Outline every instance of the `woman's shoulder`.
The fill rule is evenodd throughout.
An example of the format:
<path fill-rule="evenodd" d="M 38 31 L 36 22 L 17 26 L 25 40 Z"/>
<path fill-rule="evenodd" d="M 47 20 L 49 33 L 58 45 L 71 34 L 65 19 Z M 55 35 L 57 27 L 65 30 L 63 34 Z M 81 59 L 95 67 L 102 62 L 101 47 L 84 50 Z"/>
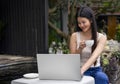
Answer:
<path fill-rule="evenodd" d="M 107 36 L 105 34 L 101 33 L 98 32 L 98 41 L 100 38 L 107 39 Z"/>
<path fill-rule="evenodd" d="M 81 32 L 74 32 L 74 34 L 73 32 L 71 36 L 75 37 L 77 37 L 75 36 Z"/>
<path fill-rule="evenodd" d="M 77 32 L 75 32 L 71 34 L 70 40 L 72 41 L 76 41 L 77 37 Z"/>

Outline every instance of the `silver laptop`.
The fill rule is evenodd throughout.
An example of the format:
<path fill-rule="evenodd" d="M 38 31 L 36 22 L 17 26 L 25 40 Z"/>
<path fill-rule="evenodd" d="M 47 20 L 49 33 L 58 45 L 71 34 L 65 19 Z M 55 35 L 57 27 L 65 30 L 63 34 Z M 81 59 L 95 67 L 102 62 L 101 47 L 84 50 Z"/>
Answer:
<path fill-rule="evenodd" d="M 80 54 L 37 54 L 37 63 L 38 67 L 39 79 L 43 79 L 52 80 L 50 79 L 55 80 L 79 80 L 81 79 L 80 70 Z"/>

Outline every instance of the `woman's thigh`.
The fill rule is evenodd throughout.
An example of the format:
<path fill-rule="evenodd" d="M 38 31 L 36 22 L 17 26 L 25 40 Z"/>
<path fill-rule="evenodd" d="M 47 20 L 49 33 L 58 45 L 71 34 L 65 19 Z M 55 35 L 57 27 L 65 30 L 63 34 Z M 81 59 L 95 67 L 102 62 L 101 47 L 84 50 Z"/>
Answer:
<path fill-rule="evenodd" d="M 84 75 L 88 75 L 94 77 L 95 81 L 95 84 L 108 84 L 108 76 L 103 72 L 102 71 L 101 67 L 96 67 L 98 68 L 91 68 L 87 70 L 84 74 Z"/>
<path fill-rule="evenodd" d="M 95 84 L 108 84 L 109 80 L 108 81 L 108 77 L 104 72 L 100 71 L 96 71 L 98 72 L 94 73 Z"/>

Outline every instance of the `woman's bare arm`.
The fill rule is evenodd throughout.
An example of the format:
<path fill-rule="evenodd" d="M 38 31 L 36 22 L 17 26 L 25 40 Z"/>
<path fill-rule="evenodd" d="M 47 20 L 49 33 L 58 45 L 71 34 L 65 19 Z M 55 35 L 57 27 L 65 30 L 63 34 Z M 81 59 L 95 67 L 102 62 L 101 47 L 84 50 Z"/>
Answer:
<path fill-rule="evenodd" d="M 99 40 L 96 48 L 92 54 L 92 55 L 82 67 L 81 70 L 81 74 L 83 74 L 90 66 L 94 64 L 94 63 L 97 59 L 103 50 L 106 43 L 107 38 L 105 37 L 107 36 L 102 36 Z"/>
<path fill-rule="evenodd" d="M 70 53 L 75 54 L 80 54 L 82 50 L 83 49 L 79 47 L 77 50 L 77 39 L 76 35 L 77 37 L 76 33 L 74 33 L 71 35 L 70 42 Z"/>

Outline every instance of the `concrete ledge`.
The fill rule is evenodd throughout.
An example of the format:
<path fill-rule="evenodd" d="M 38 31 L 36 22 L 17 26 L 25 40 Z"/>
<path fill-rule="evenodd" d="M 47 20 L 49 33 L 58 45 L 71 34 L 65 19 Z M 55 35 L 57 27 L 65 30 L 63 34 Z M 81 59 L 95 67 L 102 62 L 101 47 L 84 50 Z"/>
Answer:
<path fill-rule="evenodd" d="M 22 77 L 22 75 L 26 73 L 37 72 L 37 67 L 36 58 L 32 57 L 17 56 L 5 55 L 0 55 L 0 81 L 12 80 L 18 78 Z"/>

